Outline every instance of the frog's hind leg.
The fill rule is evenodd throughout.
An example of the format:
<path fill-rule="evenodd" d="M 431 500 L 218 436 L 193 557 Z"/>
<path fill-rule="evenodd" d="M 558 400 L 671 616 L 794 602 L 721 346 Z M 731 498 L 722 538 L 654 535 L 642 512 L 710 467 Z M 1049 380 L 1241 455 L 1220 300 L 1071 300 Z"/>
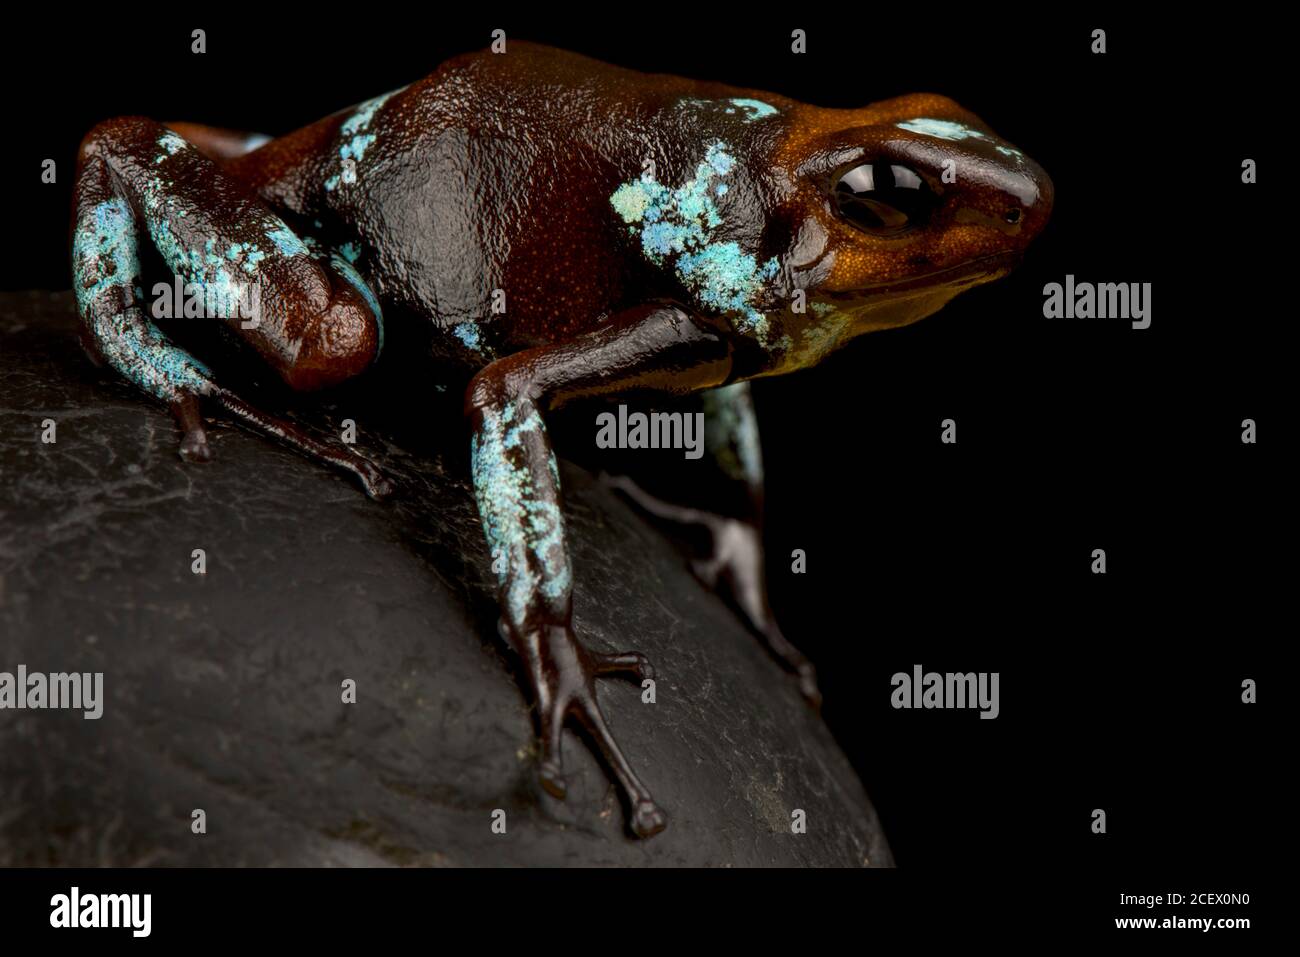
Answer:
<path fill-rule="evenodd" d="M 152 310 L 145 297 L 139 252 L 146 236 L 171 271 L 202 296 L 203 316 L 225 322 L 250 344 L 293 388 L 310 389 L 338 383 L 367 367 L 379 349 L 379 309 L 370 290 L 346 261 L 314 252 L 285 223 L 184 139 L 153 121 L 130 116 L 101 123 L 82 141 L 75 189 L 72 251 L 74 287 L 87 348 L 140 388 L 168 404 L 182 429 L 181 456 L 194 461 L 210 457 L 199 407 L 203 400 L 214 402 L 259 431 L 281 439 L 318 460 L 354 472 L 372 496 L 387 492 L 387 483 L 373 466 L 346 450 L 318 442 L 287 423 L 260 412 L 218 384 L 209 368 L 167 339 L 152 320 Z"/>

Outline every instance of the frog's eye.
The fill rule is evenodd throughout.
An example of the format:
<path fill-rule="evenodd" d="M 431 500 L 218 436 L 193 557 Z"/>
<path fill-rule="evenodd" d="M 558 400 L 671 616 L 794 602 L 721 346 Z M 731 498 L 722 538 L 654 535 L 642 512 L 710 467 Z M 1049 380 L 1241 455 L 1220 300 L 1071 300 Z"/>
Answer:
<path fill-rule="evenodd" d="M 832 193 L 832 200 L 839 214 L 852 225 L 866 232 L 877 235 L 890 235 L 922 222 L 934 205 L 934 196 L 922 178 L 914 171 L 904 166 L 885 162 L 874 162 L 857 166 L 844 173 L 835 184 Z"/>

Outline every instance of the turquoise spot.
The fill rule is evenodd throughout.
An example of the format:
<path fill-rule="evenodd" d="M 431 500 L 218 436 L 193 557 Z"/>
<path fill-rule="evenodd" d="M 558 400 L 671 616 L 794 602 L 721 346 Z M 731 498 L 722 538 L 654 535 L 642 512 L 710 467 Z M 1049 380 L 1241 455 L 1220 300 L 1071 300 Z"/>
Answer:
<path fill-rule="evenodd" d="M 718 175 L 727 176 L 734 167 L 734 159 L 726 152 L 722 142 L 716 142 L 709 147 L 704 160 L 709 164 Z"/>
<path fill-rule="evenodd" d="M 280 254 L 286 256 L 305 255 L 309 254 L 307 247 L 297 235 L 286 226 L 282 224 L 266 233 L 267 237 L 276 247 Z"/>
<path fill-rule="evenodd" d="M 226 253 L 227 259 L 242 264 L 242 269 L 249 274 L 254 274 L 257 270 L 257 263 L 264 259 L 266 255 L 255 244 L 245 243 L 231 243 Z"/>
<path fill-rule="evenodd" d="M 165 150 L 167 156 L 174 155 L 188 145 L 184 139 L 173 133 L 169 132 L 162 135 L 158 140 L 158 145 Z M 158 154 L 155 158 L 155 164 L 162 163 L 166 157 L 162 154 Z"/>
<path fill-rule="evenodd" d="M 140 388 L 166 401 L 174 398 L 181 387 L 196 392 L 206 392 L 209 385 L 207 368 L 183 351 L 167 342 L 155 325 L 137 308 L 128 312 L 95 310 L 97 296 L 109 288 L 129 289 L 137 301 L 143 298 L 139 283 L 139 267 L 136 252 L 135 221 L 125 200 L 113 199 L 98 203 L 90 215 L 79 221 L 73 240 L 74 286 L 80 313 L 86 317 L 101 352 L 112 366 Z"/>
<path fill-rule="evenodd" d="M 382 311 L 377 297 L 369 285 L 349 260 L 335 252 L 330 257 L 333 266 L 363 298 L 374 317 L 376 323 L 378 342 L 376 352 L 376 361 L 382 352 L 384 341 L 384 325 Z"/>
<path fill-rule="evenodd" d="M 348 138 L 339 148 L 340 170 L 325 181 L 325 190 L 332 191 L 342 183 L 350 185 L 357 183 L 357 164 L 376 140 L 376 135 L 366 132 L 376 113 L 391 96 L 400 91 L 392 91 L 361 104 L 340 127 L 341 136 Z"/>
<path fill-rule="evenodd" d="M 776 108 L 760 100 L 745 98 L 734 98 L 729 101 L 735 106 L 748 111 L 747 121 L 753 121 L 774 115 L 778 112 Z"/>
<path fill-rule="evenodd" d="M 343 158 L 353 158 L 358 160 L 362 159 L 367 148 L 374 142 L 376 138 L 374 134 L 366 134 L 353 137 L 349 144 L 345 144 L 340 150 L 340 153 Z"/>
<path fill-rule="evenodd" d="M 969 138 L 985 138 L 985 134 L 964 124 L 952 121 L 926 118 L 917 118 L 898 123 L 897 127 L 911 132 L 953 141 L 957 141 Z"/>
<path fill-rule="evenodd" d="M 774 257 L 760 267 L 752 255 L 743 251 L 737 243 L 728 241 L 706 245 L 698 251 L 685 254 L 677 262 L 678 273 L 704 304 L 719 312 L 747 312 L 751 301 L 760 290 L 761 281 L 774 277 L 779 267 Z"/>
<path fill-rule="evenodd" d="M 660 200 L 667 191 L 663 186 L 653 182 L 646 183 L 638 180 L 619 187 L 611 197 L 611 204 L 627 224 L 641 221 L 652 204 Z"/>
<path fill-rule="evenodd" d="M 719 466 L 734 479 L 761 483 L 763 475 L 761 447 L 757 422 L 747 382 L 737 382 L 704 393 L 703 398 L 706 420 L 706 444 Z"/>
<path fill-rule="evenodd" d="M 216 237 L 209 237 L 201 250 L 182 244 L 171 231 L 168 216 L 184 218 L 188 211 L 175 194 L 165 191 L 170 184 L 155 176 L 143 184 L 144 221 L 154 245 L 168 267 L 188 284 L 196 285 L 203 296 L 204 315 L 219 318 L 245 317 L 254 306 L 256 291 L 252 284 L 235 280 L 228 268 L 232 263 L 242 260 L 245 273 L 253 273 L 264 254 L 253 244 L 223 244 L 220 250 Z"/>
<path fill-rule="evenodd" d="M 168 342 L 152 322 L 119 312 L 110 316 L 92 315 L 91 325 L 98 344 L 110 364 L 140 388 L 164 400 L 173 400 L 180 389 L 202 394 L 209 390 L 211 371 L 187 353 Z"/>
<path fill-rule="evenodd" d="M 138 281 L 140 269 L 135 246 L 135 221 L 127 203 L 119 198 L 97 203 L 88 220 L 79 221 L 73 243 L 74 286 L 79 307 L 83 315 L 97 296 L 106 289 L 117 287 L 129 287 Z"/>
<path fill-rule="evenodd" d="M 476 352 L 481 351 L 480 331 L 474 322 L 464 322 L 456 325 L 452 328 L 453 334 L 468 348 Z"/>
<path fill-rule="evenodd" d="M 748 123 L 778 114 L 777 108 L 763 101 L 750 98 L 731 98 L 726 100 L 706 99 L 688 99 L 681 101 L 686 105 L 702 108 L 721 109 L 722 113 L 729 115 L 734 115 L 738 112 L 744 112 L 743 122 Z"/>
<path fill-rule="evenodd" d="M 357 107 L 352 115 L 342 124 L 341 129 L 345 135 L 352 135 L 360 131 L 367 129 L 375 114 L 378 110 L 396 91 L 392 91 L 369 100 Z"/>
<path fill-rule="evenodd" d="M 619 186 L 610 197 L 610 204 L 626 224 L 639 224 L 642 252 L 658 266 L 675 256 L 674 271 L 701 308 L 731 316 L 734 327 L 766 344 L 769 330 L 765 315 L 753 308 L 765 281 L 775 276 L 780 269 L 775 257 L 762 264 L 735 241 L 718 241 L 713 236 L 723 220 L 713 199 L 726 193 L 728 185 L 719 181 L 735 170 L 735 161 L 723 142 L 710 143 L 692 178 L 674 190 L 654 182 L 632 181 Z"/>
<path fill-rule="evenodd" d="M 471 441 L 471 470 L 476 498 L 499 581 L 504 588 L 505 611 L 513 622 L 522 622 L 538 594 L 554 599 L 563 597 L 571 585 L 572 575 L 560 510 L 547 489 L 536 488 L 528 460 L 521 452 L 525 433 L 546 433 L 540 416 L 531 404 L 521 416 L 513 403 L 507 403 L 499 410 L 487 410 Z M 552 454 L 546 464 L 552 479 L 558 474 Z"/>
<path fill-rule="evenodd" d="M 1024 154 L 1014 148 L 999 142 L 991 135 L 958 122 L 926 118 L 916 118 L 896 124 L 897 127 L 908 131 L 951 141 L 959 141 L 967 139 L 977 139 L 992 144 L 999 153 L 1014 159 L 1024 159 Z"/>

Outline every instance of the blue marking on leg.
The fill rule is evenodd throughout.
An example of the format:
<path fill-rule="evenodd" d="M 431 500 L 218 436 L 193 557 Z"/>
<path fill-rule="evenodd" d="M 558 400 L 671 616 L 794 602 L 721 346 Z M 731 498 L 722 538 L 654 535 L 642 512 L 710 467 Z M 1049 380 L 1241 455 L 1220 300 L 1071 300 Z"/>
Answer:
<path fill-rule="evenodd" d="M 79 222 L 73 240 L 74 289 L 80 311 L 85 314 L 93 301 L 105 290 L 116 287 L 133 288 L 139 282 L 140 269 L 135 246 L 135 220 L 126 202 L 119 198 L 98 203 L 88 220 Z"/>
<path fill-rule="evenodd" d="M 278 223 L 278 225 L 267 232 L 268 237 L 282 255 L 286 256 L 305 255 L 309 254 L 307 247 L 295 233 L 282 223 Z"/>
<path fill-rule="evenodd" d="M 376 323 L 378 342 L 375 359 L 377 360 L 383 348 L 384 340 L 384 325 L 381 308 L 378 300 L 370 286 L 347 258 L 337 252 L 332 252 L 330 257 L 332 265 L 354 288 L 365 300 L 373 315 Z"/>
<path fill-rule="evenodd" d="M 482 426 L 473 434 L 471 446 L 471 466 L 476 497 L 492 557 L 506 557 L 505 567 L 498 567 L 498 581 L 506 590 L 504 601 L 509 620 L 516 624 L 524 622 L 537 594 L 552 600 L 564 599 L 572 585 L 572 570 L 566 542 L 562 515 L 554 492 L 558 489 L 558 471 L 553 454 L 549 454 L 546 466 L 553 487 L 537 489 L 525 445 L 526 434 L 545 430 L 540 416 L 530 402 L 522 413 L 514 403 L 507 403 L 499 410 L 484 410 Z"/>
<path fill-rule="evenodd" d="M 107 361 L 138 387 L 165 401 L 175 401 L 182 393 L 207 394 L 213 386 L 210 370 L 183 350 L 169 343 L 157 327 L 137 309 L 127 313 L 118 312 L 112 315 L 94 315 L 91 321 L 91 329 Z"/>
<path fill-rule="evenodd" d="M 140 274 L 136 243 L 136 221 L 126 201 L 114 198 L 98 204 L 89 216 L 78 222 L 73 241 L 74 284 L 79 310 L 85 318 L 105 360 L 138 387 L 164 400 L 174 400 L 182 389 L 204 394 L 211 386 L 209 370 L 186 352 L 170 344 L 137 304 L 144 297 L 138 285 Z M 116 301 L 99 298 L 113 288 L 123 290 L 124 296 Z M 128 310 L 122 311 L 123 302 L 132 304 Z"/>

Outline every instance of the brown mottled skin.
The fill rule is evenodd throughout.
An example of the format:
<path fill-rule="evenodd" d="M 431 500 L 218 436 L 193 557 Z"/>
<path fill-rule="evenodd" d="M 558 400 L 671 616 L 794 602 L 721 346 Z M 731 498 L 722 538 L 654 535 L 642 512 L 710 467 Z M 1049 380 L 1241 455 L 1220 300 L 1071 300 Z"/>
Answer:
<path fill-rule="evenodd" d="M 538 703 L 543 786 L 563 797 L 560 728 L 573 715 L 591 731 L 629 802 L 631 830 L 644 837 L 663 829 L 667 820 L 620 751 L 595 700 L 594 678 L 609 673 L 651 674 L 643 655 L 590 652 L 574 636 L 558 477 L 540 413 L 574 399 L 647 390 L 684 394 L 805 367 L 858 334 L 923 319 L 964 289 L 1006 275 L 1049 217 L 1053 188 L 1045 172 L 951 100 L 935 95 L 906 96 L 851 110 L 822 109 L 763 92 L 630 71 L 514 40 L 506 53 L 459 56 L 372 108 L 346 110 L 256 148 L 246 135 L 195 125 L 122 117 L 92 129 L 81 149 L 74 229 L 114 200 L 130 204 L 135 244 L 172 237 L 185 249 L 227 249 L 237 278 L 255 274 L 264 294 L 256 328 L 226 319 L 292 387 L 308 390 L 337 384 L 368 369 L 380 349 L 380 319 L 331 250 L 346 250 L 381 306 L 387 334 L 469 370 L 466 410 L 474 435 L 476 485 L 487 534 L 501 561 L 502 632 L 525 661 Z M 151 358 L 162 337 L 148 322 L 141 290 L 112 281 L 111 248 L 99 260 L 74 253 L 74 268 L 91 300 L 83 306 L 89 347 L 168 402 L 182 425 L 185 458 L 209 457 L 199 405 L 208 400 L 315 456 L 356 472 L 373 495 L 388 488 L 374 467 L 343 449 L 325 446 L 245 404 L 204 373 L 178 378 Z M 683 273 L 679 249 L 656 257 L 643 248 L 641 229 L 654 218 L 612 202 L 619 188 L 648 182 L 672 192 L 706 179 L 713 211 L 707 243 L 740 254 L 741 265 L 772 264 L 741 282 L 729 273 L 719 289 L 743 292 L 744 308 L 709 297 Z M 716 549 L 700 574 L 724 581 L 769 647 L 800 675 L 805 694 L 817 699 L 811 666 L 781 635 L 766 604 L 757 516 L 727 521 L 659 503 L 624 482 L 627 492 L 656 514 L 709 523 Z M 863 164 L 917 176 L 930 198 L 902 229 L 879 230 L 852 220 L 838 203 L 837 182 Z M 314 244 L 307 255 L 269 246 L 277 223 Z M 748 422 L 748 397 L 729 389 L 734 415 Z M 703 165 L 719 143 L 732 162 L 714 171 Z M 169 129 L 194 147 L 159 151 Z M 761 478 L 752 462 L 745 476 L 758 500 Z M 268 253 L 253 264 L 240 247 Z"/>

